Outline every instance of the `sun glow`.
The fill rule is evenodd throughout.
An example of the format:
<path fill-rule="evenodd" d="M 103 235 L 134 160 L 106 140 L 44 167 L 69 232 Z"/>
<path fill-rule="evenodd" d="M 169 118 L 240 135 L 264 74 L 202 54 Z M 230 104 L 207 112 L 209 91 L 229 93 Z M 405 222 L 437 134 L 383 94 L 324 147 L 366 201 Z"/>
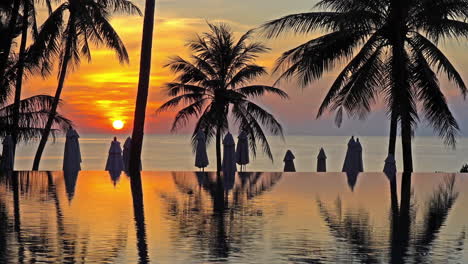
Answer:
<path fill-rule="evenodd" d="M 117 120 L 113 121 L 113 125 L 112 123 L 114 129 L 119 130 L 123 128 L 124 126 L 124 122 L 121 120 Z"/>

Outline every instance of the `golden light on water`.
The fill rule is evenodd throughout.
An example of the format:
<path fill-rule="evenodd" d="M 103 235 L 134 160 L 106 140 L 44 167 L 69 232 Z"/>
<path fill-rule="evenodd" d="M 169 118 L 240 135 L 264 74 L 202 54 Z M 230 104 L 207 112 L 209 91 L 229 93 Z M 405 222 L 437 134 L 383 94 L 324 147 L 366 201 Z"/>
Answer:
<path fill-rule="evenodd" d="M 121 120 L 117 120 L 113 121 L 113 125 L 112 123 L 114 129 L 119 130 L 123 128 L 124 126 L 124 122 Z"/>

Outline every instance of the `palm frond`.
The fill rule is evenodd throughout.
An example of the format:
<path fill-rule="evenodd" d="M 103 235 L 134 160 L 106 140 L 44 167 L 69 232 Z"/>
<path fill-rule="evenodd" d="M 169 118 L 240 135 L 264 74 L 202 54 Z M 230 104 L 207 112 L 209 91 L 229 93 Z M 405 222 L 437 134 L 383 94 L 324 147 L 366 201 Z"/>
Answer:
<path fill-rule="evenodd" d="M 251 85 L 253 86 L 248 86 L 236 89 L 236 91 L 246 96 L 253 97 L 259 97 L 265 95 L 266 93 L 270 93 L 276 95 L 277 95 L 284 99 L 288 99 L 289 97 L 287 93 L 282 90 L 281 89 L 269 86 L 261 85 Z"/>
<path fill-rule="evenodd" d="M 357 116 L 361 119 L 364 119 L 371 109 L 371 105 L 375 102 L 378 88 L 383 86 L 382 82 L 383 78 L 383 63 L 380 57 L 381 53 L 378 49 L 369 59 L 350 76 L 349 81 L 345 84 L 343 88 L 337 95 L 334 101 L 330 107 L 332 111 L 341 108 L 345 109 L 349 116 Z M 342 111 L 337 112 L 336 125 L 341 126 L 342 116 L 341 118 Z"/>
<path fill-rule="evenodd" d="M 196 83 L 205 80 L 209 79 L 207 75 L 201 70 L 193 64 L 189 62 L 178 56 L 170 58 L 169 62 L 164 65 L 164 67 L 169 67 L 172 72 L 176 73 L 180 73 L 177 79 L 182 83 Z"/>
<path fill-rule="evenodd" d="M 141 16 L 143 15 L 141 11 L 132 1 L 126 0 L 96 0 L 97 3 L 112 11 L 114 13 L 119 13 L 127 15 L 137 15 Z"/>
<path fill-rule="evenodd" d="M 35 137 L 40 136 L 50 115 L 50 112 L 54 98 L 47 95 L 37 95 L 24 99 L 20 101 L 20 111 L 18 124 L 19 134 L 18 136 L 20 141 L 27 141 L 31 140 Z M 15 126 L 13 125 L 14 119 L 14 105 L 12 104 L 0 109 L 0 134 L 4 136 L 12 132 Z M 72 122 L 60 114 L 55 114 L 53 121 L 54 133 L 65 130 L 72 126 Z"/>
<path fill-rule="evenodd" d="M 430 67 L 423 54 L 419 51 L 415 51 L 413 58 L 413 64 L 412 73 L 417 91 L 417 95 L 422 104 L 425 116 L 429 122 L 444 140 L 445 144 L 455 147 L 456 143 L 456 137 L 459 133 L 459 127 L 447 104 L 446 98 L 441 91 L 437 77 Z"/>
<path fill-rule="evenodd" d="M 452 82 L 459 88 L 461 93 L 465 98 L 468 91 L 463 79 L 459 73 L 446 56 L 439 50 L 437 46 L 428 39 L 421 35 L 416 33 L 414 37 L 409 39 L 409 43 L 414 47 L 412 48 L 420 50 L 424 56 L 428 61 L 429 65 L 436 68 L 437 72 L 444 71 L 448 79 Z"/>
<path fill-rule="evenodd" d="M 201 99 L 180 110 L 176 115 L 171 129 L 171 133 L 176 131 L 180 128 L 185 126 L 187 124 L 191 117 L 198 117 L 202 112 L 203 107 L 207 99 Z"/>
<path fill-rule="evenodd" d="M 64 14 L 68 7 L 66 2 L 55 9 L 49 16 L 42 25 L 34 42 L 28 50 L 25 62 L 27 69 L 33 72 L 37 70 L 36 65 L 40 67 L 38 70 L 44 77 L 52 71 L 52 65 L 55 59 L 60 53 L 63 24 L 63 20 Z"/>
<path fill-rule="evenodd" d="M 368 61 L 371 56 L 381 48 L 383 44 L 381 39 L 380 32 L 376 32 L 366 42 L 361 49 L 350 61 L 343 69 L 339 74 L 331 86 L 326 95 L 319 109 L 317 114 L 317 118 L 321 116 L 331 104 L 345 84 L 349 81 L 350 77 L 364 64 Z"/>
<path fill-rule="evenodd" d="M 117 33 L 109 22 L 106 18 L 102 16 L 102 14 L 98 12 L 93 12 L 93 18 L 94 26 L 96 27 L 103 44 L 112 49 L 116 52 L 118 58 L 121 63 L 129 63 L 129 58 L 128 53 L 123 42 Z M 111 2 L 127 2 L 129 1 L 117 0 L 110 1 Z"/>
<path fill-rule="evenodd" d="M 243 85 L 247 83 L 252 80 L 267 74 L 267 73 L 264 67 L 256 65 L 246 65 L 237 72 L 232 78 L 228 84 L 228 87 L 235 88 L 239 86 L 239 85 Z"/>
<path fill-rule="evenodd" d="M 181 103 L 191 104 L 199 100 L 203 99 L 203 94 L 195 93 L 188 93 L 178 96 L 177 96 L 171 99 L 162 105 L 157 109 L 156 113 L 158 113 L 170 110 L 176 107 Z"/>
<path fill-rule="evenodd" d="M 167 93 L 168 96 L 177 96 L 181 94 L 193 93 L 196 94 L 204 94 L 208 91 L 204 88 L 199 86 L 186 84 L 173 82 L 169 82 L 171 83 L 166 83 L 165 86 Z"/>
<path fill-rule="evenodd" d="M 269 21 L 261 26 L 260 29 L 266 37 L 271 38 L 277 37 L 284 32 L 288 30 L 298 34 L 307 34 L 312 32 L 318 29 L 333 30 L 336 28 L 335 19 L 340 14 L 337 12 L 311 12 L 307 13 L 302 13 L 284 16 L 278 19 L 273 20 Z"/>
<path fill-rule="evenodd" d="M 365 40 L 367 32 L 336 31 L 314 39 L 303 44 L 282 54 L 276 63 L 274 71 L 276 72 L 282 69 L 286 69 L 282 75 L 278 79 L 278 81 L 292 77 L 298 78 L 302 86 L 306 86 L 315 80 L 321 77 L 324 72 L 333 69 L 335 65 L 344 59 L 349 59 L 353 54 L 355 48 Z"/>

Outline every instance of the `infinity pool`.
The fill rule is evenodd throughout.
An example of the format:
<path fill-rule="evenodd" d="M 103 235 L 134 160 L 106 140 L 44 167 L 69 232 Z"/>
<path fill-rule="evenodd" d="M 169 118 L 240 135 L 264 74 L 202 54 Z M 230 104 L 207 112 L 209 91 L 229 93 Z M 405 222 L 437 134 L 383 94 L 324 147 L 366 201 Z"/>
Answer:
<path fill-rule="evenodd" d="M 131 179 L 125 175 L 111 175 L 107 172 L 82 171 L 77 175 L 65 175 L 61 172 L 17 172 L 10 175 L 0 175 L 0 263 L 209 263 L 468 263 L 466 229 L 468 225 L 468 174 L 418 174 L 399 176 L 393 180 L 380 173 L 363 173 L 354 177 L 339 173 L 240 173 L 233 177 L 217 177 L 215 173 L 187 172 L 143 172 L 140 178 Z"/>

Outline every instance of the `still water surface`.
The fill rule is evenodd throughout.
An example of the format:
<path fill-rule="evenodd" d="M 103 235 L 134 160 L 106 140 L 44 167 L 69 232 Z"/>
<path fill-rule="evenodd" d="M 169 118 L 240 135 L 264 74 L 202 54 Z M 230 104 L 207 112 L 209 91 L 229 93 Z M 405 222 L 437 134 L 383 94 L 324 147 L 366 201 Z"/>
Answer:
<path fill-rule="evenodd" d="M 174 172 L 143 172 L 140 178 L 130 179 L 125 174 L 112 176 L 105 172 L 82 171 L 77 175 L 65 175 L 61 172 L 18 172 L 11 175 L 0 175 L 0 263 L 210 263 L 468 263 L 468 253 L 466 231 L 468 212 L 468 174 L 418 174 L 398 176 L 396 180 L 390 180 L 382 173 L 363 173 L 354 178 L 341 173 L 240 173 L 234 177 L 217 177 L 212 173 Z"/>

